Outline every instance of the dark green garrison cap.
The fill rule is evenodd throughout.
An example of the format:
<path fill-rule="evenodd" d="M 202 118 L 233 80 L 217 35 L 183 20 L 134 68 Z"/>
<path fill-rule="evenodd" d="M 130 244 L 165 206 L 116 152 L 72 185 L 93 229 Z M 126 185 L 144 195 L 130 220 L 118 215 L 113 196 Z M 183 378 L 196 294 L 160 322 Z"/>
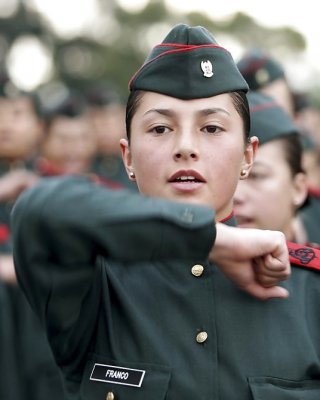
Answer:
<path fill-rule="evenodd" d="M 155 46 L 141 67 L 129 81 L 129 90 L 140 90 L 156 92 L 181 99 L 188 99 L 205 98 L 228 92 L 239 91 L 248 92 L 248 85 L 240 73 L 230 53 L 218 44 L 210 32 L 201 26 L 191 27 L 184 24 L 178 24 L 170 31 L 161 44 Z"/>
<path fill-rule="evenodd" d="M 285 78 L 285 73 L 284 69 L 281 64 L 269 55 L 262 52 L 258 50 L 252 50 L 247 53 L 238 61 L 237 65 L 240 71 L 247 82 L 251 90 L 257 90 L 278 79 Z"/>
<path fill-rule="evenodd" d="M 261 145 L 269 141 L 280 138 L 293 133 L 299 134 L 299 130 L 291 118 L 282 107 L 277 104 L 271 97 L 259 92 L 250 91 L 247 95 L 249 105 L 251 120 L 251 128 L 250 132 L 251 136 L 257 136 Z"/>

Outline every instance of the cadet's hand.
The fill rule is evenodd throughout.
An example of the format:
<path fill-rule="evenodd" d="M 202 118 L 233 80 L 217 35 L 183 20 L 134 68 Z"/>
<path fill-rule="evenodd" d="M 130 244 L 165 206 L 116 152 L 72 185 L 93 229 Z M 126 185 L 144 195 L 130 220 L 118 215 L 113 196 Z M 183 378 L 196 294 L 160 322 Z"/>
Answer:
<path fill-rule="evenodd" d="M 18 196 L 26 189 L 36 184 L 40 180 L 39 176 L 32 172 L 24 169 L 18 169 L 9 172 L 1 176 L 0 181 L 0 201 L 15 201 Z"/>
<path fill-rule="evenodd" d="M 0 280 L 10 284 L 16 284 L 17 282 L 16 276 L 13 259 L 13 256 L 9 254 L 2 254 L 4 255 L 0 255 Z"/>
<path fill-rule="evenodd" d="M 230 227 L 217 223 L 217 236 L 214 246 L 209 255 L 209 259 L 217 264 L 226 276 L 232 280 L 238 287 L 252 295 L 262 300 L 266 300 L 270 298 L 277 297 L 284 298 L 288 297 L 288 290 L 276 285 L 281 281 L 287 279 L 290 275 L 291 270 L 285 237 L 281 232 L 253 229 L 245 229 Z"/>

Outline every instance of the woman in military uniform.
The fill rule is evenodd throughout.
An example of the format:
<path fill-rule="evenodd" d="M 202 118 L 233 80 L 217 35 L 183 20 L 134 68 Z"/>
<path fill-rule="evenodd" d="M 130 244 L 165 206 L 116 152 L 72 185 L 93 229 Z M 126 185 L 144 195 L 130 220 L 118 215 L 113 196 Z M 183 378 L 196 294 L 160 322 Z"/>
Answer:
<path fill-rule="evenodd" d="M 302 165 L 302 158 L 303 150 L 299 130 L 287 113 L 271 97 L 258 92 L 249 92 L 248 97 L 251 116 L 251 134 L 259 137 L 259 146 L 254 165 L 247 180 L 239 182 L 234 198 L 235 205 L 234 210 L 238 226 L 282 231 L 286 236 L 287 240 L 304 244 L 306 241 L 300 230 L 297 230 L 296 217 L 298 211 L 305 203 L 308 195 L 307 178 Z"/>
<path fill-rule="evenodd" d="M 232 227 L 232 199 L 238 180 L 246 178 L 251 167 L 257 139 L 248 140 L 249 114 L 245 94 L 247 86 L 229 53 L 202 27 L 175 26 L 160 45 L 156 46 L 130 82 L 131 92 L 127 108 L 127 139 L 120 142 L 126 169 L 145 197 L 123 191 L 112 192 L 79 178 L 52 179 L 23 194 L 16 204 L 13 214 L 14 251 L 18 279 L 34 309 L 44 325 L 57 362 L 61 369 L 70 399 L 171 400 L 182 399 L 223 400 L 320 398 L 320 332 L 317 328 L 320 305 L 316 299 L 320 291 L 317 272 L 296 268 L 291 279 L 280 285 L 262 289 L 287 277 L 287 267 L 278 233 Z M 261 289 L 260 296 L 257 291 L 248 289 L 248 282 Z M 248 264 L 248 256 L 255 257 L 255 264 Z M 260 298 L 277 297 L 265 302 Z"/>

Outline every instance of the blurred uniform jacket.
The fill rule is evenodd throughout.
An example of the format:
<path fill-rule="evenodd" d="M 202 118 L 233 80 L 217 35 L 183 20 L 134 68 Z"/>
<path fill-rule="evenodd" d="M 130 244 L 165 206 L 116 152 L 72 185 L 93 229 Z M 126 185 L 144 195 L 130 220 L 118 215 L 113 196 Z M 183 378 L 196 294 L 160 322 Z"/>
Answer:
<path fill-rule="evenodd" d="M 19 286 L 5 282 L 0 280 L 0 400 L 43 400 L 64 399 L 62 381 L 46 337 L 37 317 L 31 308 Z M 0 256 L 13 254 L 10 222 L 10 214 L 14 201 L 0 201 Z M 9 165 L 0 162 L 0 176 L 10 171 Z M 31 163 L 22 166 L 31 170 Z"/>
<path fill-rule="evenodd" d="M 136 192 L 138 191 L 136 183 L 129 180 L 128 176 L 121 157 L 117 155 L 98 155 L 94 159 L 91 167 L 91 171 L 96 174 L 103 179 L 106 179 L 107 181 L 116 182 L 126 188 Z"/>
<path fill-rule="evenodd" d="M 291 291 L 288 300 L 276 299 L 262 302 L 241 291 L 206 259 L 215 239 L 214 214 L 209 208 L 144 197 L 124 191 L 111 191 L 78 178 L 66 178 L 62 180 L 54 178 L 23 194 L 16 204 L 13 214 L 14 254 L 19 280 L 31 304 L 46 328 L 50 343 L 64 376 L 70 399 L 97 400 L 195 400 L 249 400 L 320 400 L 320 274 L 314 271 L 294 266 L 292 277 L 282 284 Z"/>

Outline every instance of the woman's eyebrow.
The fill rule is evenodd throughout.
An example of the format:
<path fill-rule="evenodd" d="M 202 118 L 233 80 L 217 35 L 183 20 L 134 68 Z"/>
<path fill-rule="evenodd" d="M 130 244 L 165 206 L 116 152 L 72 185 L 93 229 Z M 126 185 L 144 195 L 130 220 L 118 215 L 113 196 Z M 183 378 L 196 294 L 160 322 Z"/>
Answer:
<path fill-rule="evenodd" d="M 171 117 L 175 114 L 174 111 L 173 111 L 169 109 L 163 109 L 153 108 L 155 109 L 151 109 L 145 112 L 143 115 L 147 115 L 153 113 L 157 113 L 162 115 Z"/>
<path fill-rule="evenodd" d="M 213 108 L 208 108 L 200 110 L 198 112 L 199 115 L 203 115 L 205 116 L 213 114 L 221 113 L 221 112 L 229 116 L 230 116 L 230 113 L 225 109 L 217 107 Z"/>
<path fill-rule="evenodd" d="M 207 108 L 196 111 L 197 114 L 201 116 L 205 116 L 213 114 L 222 113 L 226 114 L 226 115 L 230 116 L 230 113 L 225 109 L 217 107 L 213 107 L 215 108 Z M 175 112 L 174 111 L 170 109 L 155 108 L 147 111 L 142 115 L 147 115 L 153 113 L 155 113 L 170 117 L 174 116 Z"/>

